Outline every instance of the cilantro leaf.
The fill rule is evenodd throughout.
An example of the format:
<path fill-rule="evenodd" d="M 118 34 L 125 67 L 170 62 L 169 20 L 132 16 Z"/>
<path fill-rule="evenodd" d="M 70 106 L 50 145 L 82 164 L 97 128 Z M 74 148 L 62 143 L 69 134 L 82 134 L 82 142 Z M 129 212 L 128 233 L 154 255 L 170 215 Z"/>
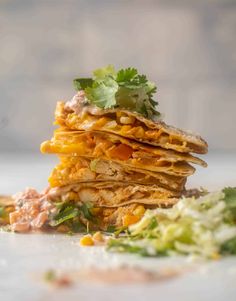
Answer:
<path fill-rule="evenodd" d="M 145 88 L 146 88 L 146 93 L 150 95 L 151 96 L 157 92 L 157 88 L 155 84 L 156 83 L 154 83 L 150 81 L 148 81 Z"/>
<path fill-rule="evenodd" d="M 113 79 L 116 75 L 116 73 L 113 65 L 109 65 L 103 68 L 97 69 L 93 72 L 93 74 L 96 80 L 102 80 L 107 77 L 113 77 Z"/>
<path fill-rule="evenodd" d="M 147 82 L 147 79 L 145 75 L 139 75 L 137 69 L 132 68 L 128 68 L 126 69 L 121 69 L 117 74 L 116 81 L 118 82 L 119 86 L 122 86 L 131 89 L 135 89 L 140 88 L 145 86 Z"/>
<path fill-rule="evenodd" d="M 146 117 L 150 118 L 154 115 L 158 116 L 159 112 L 156 111 L 155 107 L 151 101 L 148 94 L 146 92 L 143 88 L 131 89 L 124 87 L 120 87 L 119 91 L 117 92 L 116 97 L 117 103 L 119 107 L 138 112 Z"/>
<path fill-rule="evenodd" d="M 116 98 L 115 96 L 118 90 L 118 85 L 114 79 L 108 77 L 103 80 L 103 81 L 99 82 L 95 81 L 94 82 L 92 86 L 85 89 L 85 92 L 87 97 L 90 102 L 101 108 L 105 109 L 114 107 L 116 104 Z"/>
<path fill-rule="evenodd" d="M 63 223 L 64 222 L 74 218 L 77 216 L 78 216 L 78 209 L 73 206 L 68 206 L 62 210 L 55 216 L 53 221 L 50 222 L 50 225 L 53 226 L 57 226 Z"/>
<path fill-rule="evenodd" d="M 76 78 L 78 79 L 74 79 L 73 83 L 75 88 L 75 90 L 80 91 L 78 90 L 83 90 L 88 87 L 91 87 L 93 83 L 93 79 L 91 78 Z"/>
<path fill-rule="evenodd" d="M 118 71 L 116 79 L 119 84 L 120 84 L 132 81 L 138 74 L 138 73 L 137 69 L 133 68 L 128 68 L 126 69 L 122 69 Z"/>
<path fill-rule="evenodd" d="M 92 209 L 92 205 L 89 203 L 83 203 L 81 207 L 80 205 L 80 210 L 81 210 L 84 216 L 87 220 L 91 220 L 92 221 L 94 217 L 91 213 L 90 210 L 91 207 Z"/>
<path fill-rule="evenodd" d="M 62 224 L 66 225 L 72 232 L 79 232 L 84 231 L 86 230 L 86 226 L 84 223 L 84 218 L 85 220 L 93 222 L 93 224 L 97 223 L 97 221 L 95 217 L 91 212 L 92 204 L 88 202 L 81 204 L 74 203 L 73 201 L 63 201 L 65 202 L 60 202 L 56 204 L 57 210 L 57 214 L 53 216 L 52 217 L 50 222 L 49 223 L 50 226 L 54 227 L 58 226 Z"/>
<path fill-rule="evenodd" d="M 98 69 L 93 72 L 94 78 L 77 79 L 73 81 L 77 90 L 84 90 L 89 103 L 93 104 L 103 109 L 113 108 L 117 107 L 137 112 L 148 118 L 155 120 L 160 114 L 156 108 L 158 104 L 153 98 L 153 94 L 156 93 L 156 85 L 148 80 L 145 75 L 140 75 L 137 69 L 133 68 L 120 69 L 117 73 L 112 65 L 109 65 L 105 67 Z"/>

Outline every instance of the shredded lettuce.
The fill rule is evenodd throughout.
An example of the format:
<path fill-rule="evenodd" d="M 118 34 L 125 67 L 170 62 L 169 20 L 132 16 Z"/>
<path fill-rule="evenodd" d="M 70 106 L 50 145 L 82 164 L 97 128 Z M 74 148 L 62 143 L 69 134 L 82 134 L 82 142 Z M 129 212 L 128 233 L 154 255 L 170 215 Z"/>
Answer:
<path fill-rule="evenodd" d="M 129 234 L 109 242 L 108 249 L 112 251 L 127 252 L 131 252 L 147 256 L 159 256 L 176 254 L 193 255 L 198 255 L 207 258 L 213 258 L 221 254 L 236 254 L 236 226 L 235 222 L 236 188 L 226 188 L 221 191 L 209 193 L 198 198 L 181 198 L 178 203 L 171 208 L 167 209 L 160 208 L 152 210 L 147 210 L 143 218 L 137 223 L 129 227 Z"/>

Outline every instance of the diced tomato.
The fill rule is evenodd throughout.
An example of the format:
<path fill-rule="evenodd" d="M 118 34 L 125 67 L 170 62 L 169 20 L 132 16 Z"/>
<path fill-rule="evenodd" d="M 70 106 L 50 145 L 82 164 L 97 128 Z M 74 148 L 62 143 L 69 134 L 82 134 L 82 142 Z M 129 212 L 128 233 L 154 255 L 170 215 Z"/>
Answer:
<path fill-rule="evenodd" d="M 127 160 L 132 156 L 133 150 L 130 146 L 123 144 L 119 144 L 119 145 L 115 147 L 109 151 L 109 155 L 114 158 L 122 160 Z"/>

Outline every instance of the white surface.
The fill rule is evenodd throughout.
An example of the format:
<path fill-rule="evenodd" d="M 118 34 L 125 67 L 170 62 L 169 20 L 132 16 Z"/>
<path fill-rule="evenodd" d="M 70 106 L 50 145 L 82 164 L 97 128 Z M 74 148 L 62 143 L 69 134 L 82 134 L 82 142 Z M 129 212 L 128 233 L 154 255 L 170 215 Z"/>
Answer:
<path fill-rule="evenodd" d="M 40 279 L 40 275 L 48 269 L 53 268 L 71 270 L 90 265 L 108 266 L 116 266 L 121 262 L 148 267 L 154 269 L 165 267 L 188 265 L 184 258 L 146 259 L 127 255 L 109 254 L 101 248 L 81 248 L 78 243 L 79 236 L 35 234 L 24 235 L 9 233 L 0 233 L 0 300 L 10 301 L 15 300 L 19 301 L 64 300 L 116 300 L 129 301 L 133 299 L 137 300 L 161 300 L 192 301 L 197 300 L 232 301 L 236 299 L 236 258 L 229 258 L 216 262 L 201 263 L 197 269 L 171 280 L 145 285 L 135 285 L 103 286 L 92 284 L 79 284 L 68 289 L 53 290 L 45 285 Z M 27 186 L 33 186 L 42 190 L 46 184 L 46 179 L 52 167 L 55 163 L 55 158 L 51 156 L 27 155 L 1 154 L 0 161 L 0 194 L 7 193 L 13 193 Z M 189 180 L 189 187 L 202 186 L 212 189 L 216 189 L 226 185 L 236 185 L 236 157 L 234 153 L 222 154 L 214 153 L 206 158 L 210 168 L 206 169 L 198 168 L 198 172 Z"/>

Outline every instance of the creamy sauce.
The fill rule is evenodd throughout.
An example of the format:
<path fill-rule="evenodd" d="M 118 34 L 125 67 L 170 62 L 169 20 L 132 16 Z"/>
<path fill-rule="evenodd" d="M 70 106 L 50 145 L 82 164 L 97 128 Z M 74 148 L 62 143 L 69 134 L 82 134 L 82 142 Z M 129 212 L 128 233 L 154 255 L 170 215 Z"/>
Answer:
<path fill-rule="evenodd" d="M 80 275 L 81 278 L 90 282 L 93 282 L 109 284 L 122 284 L 143 283 L 152 282 L 156 281 L 165 280 L 178 276 L 180 272 L 174 269 L 163 270 L 156 272 L 150 271 L 139 267 L 119 266 L 121 267 L 104 269 L 92 268 L 82 271 Z"/>
<path fill-rule="evenodd" d="M 85 95 L 85 92 L 82 90 L 75 94 L 71 100 L 66 102 L 65 105 L 65 109 L 68 110 L 74 111 L 78 116 L 82 116 L 88 112 L 93 115 L 95 115 L 99 112 L 104 111 L 99 108 L 95 106 L 89 104 L 88 100 Z"/>
<path fill-rule="evenodd" d="M 59 288 L 66 286 L 74 285 L 78 283 L 84 282 L 88 284 L 116 285 L 144 284 L 170 280 L 178 276 L 182 275 L 184 271 L 182 269 L 172 268 L 163 268 L 156 271 L 152 271 L 135 266 L 122 265 L 122 266 L 111 268 L 104 268 L 92 267 L 81 269 L 78 271 L 70 271 L 65 272 L 61 271 L 49 271 L 45 273 L 44 278 L 48 283 Z M 51 275 L 54 277 L 47 277 Z"/>

